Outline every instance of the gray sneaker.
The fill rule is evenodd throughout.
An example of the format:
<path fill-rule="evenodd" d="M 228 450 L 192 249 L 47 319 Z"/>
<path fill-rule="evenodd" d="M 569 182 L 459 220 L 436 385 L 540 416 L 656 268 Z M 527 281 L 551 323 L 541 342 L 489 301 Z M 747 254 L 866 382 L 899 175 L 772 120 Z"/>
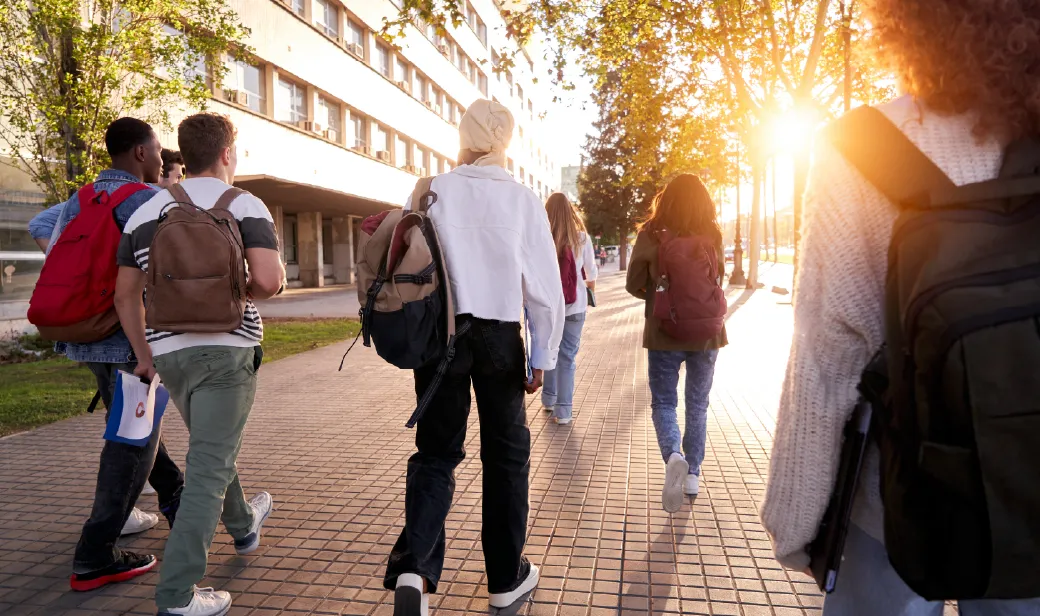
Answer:
<path fill-rule="evenodd" d="M 195 587 L 192 599 L 186 606 L 159 611 L 157 616 L 225 616 L 229 611 L 232 603 L 230 594 L 225 591 L 216 591 L 212 588 L 201 588 Z"/>
<path fill-rule="evenodd" d="M 249 502 L 251 508 L 253 509 L 254 517 L 253 523 L 250 529 L 250 533 L 243 538 L 234 540 L 235 549 L 237 554 L 242 555 L 251 553 L 259 547 L 262 526 L 273 510 L 273 500 L 270 494 L 266 492 L 260 492 L 253 497 Z"/>

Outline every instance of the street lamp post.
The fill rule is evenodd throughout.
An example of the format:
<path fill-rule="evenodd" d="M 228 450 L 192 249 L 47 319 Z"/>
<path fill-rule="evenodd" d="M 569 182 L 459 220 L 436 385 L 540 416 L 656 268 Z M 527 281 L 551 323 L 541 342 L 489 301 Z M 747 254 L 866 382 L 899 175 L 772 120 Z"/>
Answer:
<path fill-rule="evenodd" d="M 740 174 L 740 151 L 738 142 L 736 156 L 736 212 L 735 235 L 734 258 L 734 269 L 730 276 L 729 281 L 730 285 L 742 285 L 746 284 L 745 274 L 743 268 L 743 255 L 741 231 L 740 192 L 741 177 Z"/>

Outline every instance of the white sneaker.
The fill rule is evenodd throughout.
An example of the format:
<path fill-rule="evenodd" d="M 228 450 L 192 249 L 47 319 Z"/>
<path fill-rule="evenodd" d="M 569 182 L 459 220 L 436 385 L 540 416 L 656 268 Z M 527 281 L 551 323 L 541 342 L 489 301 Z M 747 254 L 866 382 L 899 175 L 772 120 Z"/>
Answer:
<path fill-rule="evenodd" d="M 398 577 L 394 599 L 394 616 L 428 616 L 429 606 L 429 594 L 423 591 L 424 587 L 424 579 L 416 574 L 403 574 Z"/>
<path fill-rule="evenodd" d="M 522 562 L 521 572 L 526 566 L 527 572 L 524 578 L 520 580 L 515 588 L 507 592 L 491 594 L 489 598 L 489 616 L 512 616 L 518 613 L 531 596 L 539 581 L 539 569 L 524 558 Z"/>
<path fill-rule="evenodd" d="M 666 472 L 662 496 L 662 504 L 665 511 L 671 513 L 678 511 L 682 507 L 683 495 L 683 485 L 685 477 L 689 474 L 689 466 L 683 455 L 674 452 L 669 459 L 666 466 Z"/>
<path fill-rule="evenodd" d="M 158 612 L 158 616 L 225 616 L 229 611 L 232 603 L 230 594 L 225 591 L 216 591 L 212 588 L 201 588 L 195 587 L 193 596 L 188 605 L 178 608 L 171 608 Z"/>
<path fill-rule="evenodd" d="M 542 410 L 547 413 L 552 413 L 555 411 L 554 410 L 553 406 L 543 405 L 543 409 Z"/>
<path fill-rule="evenodd" d="M 142 490 L 141 495 L 155 495 L 156 491 L 149 482 L 146 482 Z"/>
<path fill-rule="evenodd" d="M 691 473 L 687 475 L 686 479 L 684 481 L 683 491 L 685 495 L 696 497 L 699 492 L 699 476 Z"/>
<path fill-rule="evenodd" d="M 241 539 L 235 539 L 234 542 L 236 553 L 240 555 L 248 554 L 256 550 L 259 545 L 262 526 L 270 514 L 273 510 L 273 500 L 270 494 L 266 492 L 260 492 L 252 498 L 249 502 L 254 514 L 254 519 L 248 535 Z"/>
<path fill-rule="evenodd" d="M 572 422 L 572 418 L 567 418 L 553 417 L 554 422 L 558 425 L 567 425 L 571 423 Z"/>
<path fill-rule="evenodd" d="M 149 530 L 157 525 L 159 521 L 158 515 L 144 512 L 134 507 L 121 532 L 121 536 L 129 535 L 143 532 Z"/>

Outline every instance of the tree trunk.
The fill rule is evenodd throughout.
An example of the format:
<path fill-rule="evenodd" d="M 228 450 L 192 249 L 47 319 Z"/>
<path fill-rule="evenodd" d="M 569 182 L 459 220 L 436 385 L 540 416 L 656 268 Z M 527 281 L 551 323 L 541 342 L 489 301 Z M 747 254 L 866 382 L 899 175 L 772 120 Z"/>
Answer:
<path fill-rule="evenodd" d="M 629 224 L 626 220 L 618 229 L 619 235 L 619 271 L 627 271 L 628 263 L 628 244 L 627 237 L 629 229 Z"/>
<path fill-rule="evenodd" d="M 761 214 L 762 204 L 762 181 L 763 161 L 759 158 L 752 161 L 753 198 L 750 219 L 749 265 L 747 281 L 747 289 L 757 289 L 758 281 L 759 260 L 761 256 L 762 236 L 762 218 Z"/>
<path fill-rule="evenodd" d="M 776 159 L 774 158 L 772 163 L 771 186 L 773 210 L 773 240 L 774 244 L 773 259 L 774 264 L 778 262 L 779 235 L 778 234 L 778 207 L 776 195 Z"/>
<path fill-rule="evenodd" d="M 74 89 L 79 77 L 79 71 L 74 52 L 74 38 L 71 29 L 63 32 L 60 40 L 61 58 L 58 84 L 66 116 L 61 125 L 61 134 L 64 145 L 65 178 L 67 183 L 69 198 L 74 192 L 73 183 L 77 183 L 82 170 L 82 162 L 86 147 L 85 143 L 75 127 L 71 125 L 68 119 L 76 102 Z"/>
<path fill-rule="evenodd" d="M 795 152 L 794 164 L 793 226 L 794 236 L 794 273 L 796 281 L 800 257 L 800 244 L 802 232 L 803 198 L 807 179 L 810 155 L 808 150 Z"/>

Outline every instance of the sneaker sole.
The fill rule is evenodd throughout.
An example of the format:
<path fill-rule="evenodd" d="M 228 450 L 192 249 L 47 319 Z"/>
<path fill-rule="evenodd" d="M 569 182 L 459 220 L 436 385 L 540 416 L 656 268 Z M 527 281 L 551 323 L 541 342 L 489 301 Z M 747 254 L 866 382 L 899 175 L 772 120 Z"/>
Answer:
<path fill-rule="evenodd" d="M 685 478 L 689 471 L 689 464 L 683 459 L 677 459 L 667 464 L 666 469 L 665 483 L 663 488 L 662 497 L 662 504 L 665 511 L 669 513 L 674 513 L 680 510 L 682 506 L 683 496 L 683 483 Z"/>
<path fill-rule="evenodd" d="M 231 604 L 226 606 L 220 611 L 206 616 L 226 616 L 229 612 L 231 608 Z M 165 611 L 161 611 L 157 613 L 157 616 L 182 616 L 173 612 Z"/>
<path fill-rule="evenodd" d="M 558 425 L 569 425 L 572 421 L 572 419 L 565 419 L 553 418 L 555 423 Z"/>
<path fill-rule="evenodd" d="M 113 583 L 124 582 L 144 574 L 150 571 L 156 567 L 158 563 L 158 559 L 153 559 L 151 563 L 148 565 L 120 573 L 101 577 L 95 579 L 84 581 L 77 580 L 74 575 L 70 579 L 70 586 L 73 591 L 80 592 L 91 591 Z"/>
<path fill-rule="evenodd" d="M 422 612 L 422 593 L 419 589 L 408 586 L 396 588 L 394 596 L 394 616 L 421 616 Z"/>
<path fill-rule="evenodd" d="M 489 616 L 515 616 L 530 599 L 538 584 L 540 572 L 532 565 L 532 574 L 520 588 L 527 584 L 531 587 L 524 591 L 511 603 L 507 606 L 503 607 L 497 607 L 489 605 Z"/>
<path fill-rule="evenodd" d="M 274 511 L 273 500 L 272 501 L 272 505 L 264 515 L 261 520 L 255 532 L 256 536 L 255 540 L 245 547 L 240 548 L 236 546 L 235 548 L 237 555 L 247 555 L 258 549 L 260 543 L 261 533 L 263 526 L 270 515 Z"/>

